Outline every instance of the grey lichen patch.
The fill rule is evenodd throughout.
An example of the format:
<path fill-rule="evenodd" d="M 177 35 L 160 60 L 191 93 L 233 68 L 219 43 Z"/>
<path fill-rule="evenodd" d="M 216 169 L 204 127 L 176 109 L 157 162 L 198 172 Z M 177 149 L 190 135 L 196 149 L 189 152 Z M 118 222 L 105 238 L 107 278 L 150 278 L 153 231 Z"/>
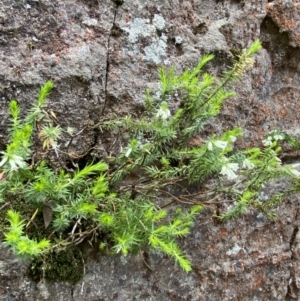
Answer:
<path fill-rule="evenodd" d="M 161 63 L 163 59 L 165 59 L 167 56 L 166 52 L 167 44 L 167 36 L 163 34 L 162 35 L 159 40 L 144 48 L 145 56 L 142 58 L 147 61 L 152 61 L 157 64 Z"/>
<path fill-rule="evenodd" d="M 129 28 L 125 27 L 126 28 L 121 28 L 125 31 L 129 33 L 129 35 L 128 39 L 130 43 L 134 43 L 138 42 L 139 37 L 148 37 L 152 35 L 155 31 L 155 27 L 154 26 L 150 24 L 150 20 L 148 19 L 136 18 L 132 20 L 132 21 Z"/>
<path fill-rule="evenodd" d="M 158 29 L 161 30 L 163 30 L 165 27 L 165 22 L 164 18 L 159 15 L 154 15 L 153 21 L 152 21 L 154 26 Z"/>
<path fill-rule="evenodd" d="M 230 256 L 232 255 L 236 255 L 241 251 L 239 250 L 243 250 L 243 248 L 242 248 L 236 243 L 233 248 L 227 251 L 226 254 Z"/>
<path fill-rule="evenodd" d="M 155 14 L 151 24 L 150 19 L 137 18 L 133 19 L 129 27 L 124 27 L 121 29 L 128 33 L 128 41 L 133 44 L 138 43 L 140 38 L 149 38 L 149 44 L 143 48 L 143 59 L 146 61 L 153 62 L 156 64 L 160 64 L 167 57 L 166 53 L 167 45 L 167 36 L 164 34 L 158 37 L 157 30 L 161 31 L 165 28 L 166 24 L 164 19 L 162 16 Z M 136 51 L 136 48 L 134 44 L 133 47 Z"/>
<path fill-rule="evenodd" d="M 179 44 L 178 45 L 182 44 L 183 40 L 184 39 L 180 36 L 176 36 L 175 39 L 175 44 Z"/>
<path fill-rule="evenodd" d="M 84 24 L 88 26 L 96 26 L 98 23 L 97 19 L 91 18 L 89 19 L 87 19 L 82 22 Z"/>

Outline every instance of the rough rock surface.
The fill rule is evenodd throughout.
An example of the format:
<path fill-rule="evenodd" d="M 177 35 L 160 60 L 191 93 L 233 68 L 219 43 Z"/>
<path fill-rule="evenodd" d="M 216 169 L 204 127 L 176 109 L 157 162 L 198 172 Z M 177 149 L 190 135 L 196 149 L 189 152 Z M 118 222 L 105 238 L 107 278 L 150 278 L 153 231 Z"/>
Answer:
<path fill-rule="evenodd" d="M 39 87 L 49 79 L 54 80 L 55 88 L 50 97 L 50 106 L 62 126 L 70 126 L 82 133 L 73 140 L 71 151 L 80 156 L 92 147 L 101 147 L 102 138 L 92 126 L 101 120 L 127 114 L 137 115 L 141 109 L 145 88 L 156 89 L 158 85 L 157 67 L 175 65 L 178 70 L 194 66 L 204 53 L 213 52 L 217 58 L 210 67 L 214 73 L 231 63 L 234 51 L 247 47 L 255 39 L 260 38 L 264 49 L 257 55 L 255 68 L 243 78 L 242 82 L 236 85 L 237 96 L 227 101 L 219 120 L 207 130 L 216 131 L 241 125 L 245 133 L 244 139 L 239 141 L 239 147 L 258 145 L 265 134 L 275 128 L 297 133 L 300 116 L 299 98 L 300 38 L 300 4 L 295 0 L 195 0 L 191 1 L 173 0 L 127 0 L 119 6 L 111 0 L 0 0 L 0 146 L 4 147 L 7 131 L 7 109 L 10 99 L 17 99 L 23 108 L 28 108 L 36 96 Z M 67 301 L 150 300 L 263 300 L 300 300 L 300 267 L 299 198 L 287 200 L 278 210 L 278 222 L 269 222 L 255 212 L 233 222 L 222 224 L 216 223 L 209 210 L 201 214 L 190 236 L 182 242 L 193 265 L 193 271 L 186 275 L 166 257 L 150 254 L 143 254 L 152 270 L 147 268 L 142 257 L 100 257 L 88 260 L 84 279 L 76 285 L 60 283 L 33 283 L 25 275 L 26 263 L 16 259 L 5 249 L 1 249 L 0 272 L 0 301 L 36 300 Z M 287 149 L 284 154 L 297 160 L 297 153 L 292 153 Z"/>

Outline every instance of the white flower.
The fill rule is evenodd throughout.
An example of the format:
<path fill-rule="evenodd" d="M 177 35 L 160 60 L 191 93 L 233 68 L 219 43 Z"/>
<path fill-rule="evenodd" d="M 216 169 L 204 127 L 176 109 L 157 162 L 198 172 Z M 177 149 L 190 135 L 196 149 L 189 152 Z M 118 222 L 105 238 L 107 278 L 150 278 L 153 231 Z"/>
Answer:
<path fill-rule="evenodd" d="M 283 140 L 284 138 L 284 136 L 280 131 L 276 130 L 272 130 L 270 134 L 272 135 L 274 140 L 276 141 L 279 140 Z"/>
<path fill-rule="evenodd" d="M 8 158 L 5 156 L 4 156 L 0 163 L 0 167 L 1 167 L 7 162 Z"/>
<path fill-rule="evenodd" d="M 169 117 L 171 116 L 170 110 L 168 108 L 168 103 L 166 102 L 162 102 L 161 106 L 158 110 L 156 114 L 156 118 L 160 118 L 159 117 L 163 119 L 164 120 L 165 120 Z"/>
<path fill-rule="evenodd" d="M 133 149 L 130 147 L 129 147 L 125 154 L 125 158 L 126 156 L 128 158 L 130 155 Z"/>
<path fill-rule="evenodd" d="M 243 162 L 242 167 L 243 168 L 249 169 L 253 169 L 255 166 L 251 161 L 246 158 Z"/>
<path fill-rule="evenodd" d="M 10 159 L 9 158 L 9 162 L 11 166 L 11 170 L 17 170 L 18 168 L 22 168 L 26 166 L 26 164 L 22 157 L 16 155 L 12 155 Z"/>
<path fill-rule="evenodd" d="M 223 141 L 217 140 L 218 141 L 214 141 L 213 144 L 217 147 L 223 149 L 221 150 L 225 149 L 227 145 L 227 141 Z"/>
<path fill-rule="evenodd" d="M 132 152 L 137 150 L 139 148 L 140 142 L 138 140 L 134 139 L 130 142 L 130 143 L 128 147 L 127 148 L 127 152 L 126 150 L 125 157 L 127 157 L 128 158 Z"/>
<path fill-rule="evenodd" d="M 220 148 L 223 150 L 225 149 L 227 145 L 227 141 L 215 140 L 217 141 L 209 141 L 207 146 L 208 150 L 212 151 L 211 150 L 213 149 L 213 146 L 217 146 L 215 147 Z"/>
<path fill-rule="evenodd" d="M 295 169 L 291 169 L 291 171 L 292 175 L 296 177 L 296 178 L 300 178 L 300 172 L 299 171 Z"/>
<path fill-rule="evenodd" d="M 11 171 L 18 170 L 16 169 L 22 168 L 26 166 L 26 163 L 22 157 L 16 155 L 4 153 L 3 152 L 4 156 L 0 163 L 0 167 L 4 165 L 7 161 L 9 163 Z"/>
<path fill-rule="evenodd" d="M 234 136 L 230 136 L 229 138 L 231 142 L 235 142 L 236 141 L 236 137 Z"/>
<path fill-rule="evenodd" d="M 273 136 L 274 140 L 278 141 L 276 140 L 282 140 L 285 138 L 283 136 L 279 134 L 276 134 Z"/>
<path fill-rule="evenodd" d="M 166 120 L 171 115 L 169 110 L 165 110 L 161 108 L 157 111 L 156 117 L 158 117 L 156 118 L 160 117 L 164 120 Z"/>
<path fill-rule="evenodd" d="M 272 137 L 270 136 L 269 135 L 266 139 L 262 140 L 263 145 L 266 146 L 270 146 L 272 143 Z"/>
<path fill-rule="evenodd" d="M 237 163 L 229 163 L 227 158 L 224 158 L 224 165 L 222 167 L 220 174 L 225 176 L 226 175 L 228 179 L 228 180 L 232 180 L 238 177 L 237 176 L 235 173 L 238 169 L 239 167 Z"/>
<path fill-rule="evenodd" d="M 280 164 L 282 163 L 280 158 L 276 157 L 275 156 L 275 160 Z"/>
<path fill-rule="evenodd" d="M 67 133 L 71 135 L 74 133 L 75 129 L 71 127 L 67 127 Z"/>

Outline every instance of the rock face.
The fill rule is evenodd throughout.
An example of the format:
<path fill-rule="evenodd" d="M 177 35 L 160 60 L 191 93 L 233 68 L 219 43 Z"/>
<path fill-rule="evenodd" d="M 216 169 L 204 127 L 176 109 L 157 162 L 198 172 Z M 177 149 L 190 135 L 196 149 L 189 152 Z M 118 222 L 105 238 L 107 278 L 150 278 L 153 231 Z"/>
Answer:
<path fill-rule="evenodd" d="M 256 57 L 256 66 L 236 86 L 237 96 L 227 101 L 219 118 L 207 131 L 215 131 L 240 126 L 244 129 L 245 137 L 238 142 L 240 147 L 259 145 L 263 136 L 275 128 L 297 134 L 300 117 L 299 97 L 300 39 L 300 4 L 293 0 L 195 0 L 191 1 L 173 0 L 127 0 L 123 1 L 97 0 L 0 0 L 0 147 L 4 147 L 7 134 L 7 110 L 10 99 L 17 99 L 22 108 L 28 108 L 35 98 L 39 87 L 49 79 L 54 81 L 55 88 L 50 96 L 49 105 L 54 112 L 60 125 L 73 127 L 76 132 L 81 132 L 72 142 L 70 151 L 79 156 L 94 148 L 101 148 L 103 138 L 92 126 L 104 119 L 112 118 L 116 115 L 138 115 L 142 105 L 144 92 L 147 87 L 155 91 L 158 86 L 157 68 L 162 65 L 175 66 L 178 71 L 194 66 L 204 53 L 213 52 L 216 57 L 211 69 L 214 73 L 230 64 L 236 50 L 241 50 L 258 38 L 262 41 L 263 49 Z M 193 271 L 186 275 L 168 258 L 153 254 L 145 254 L 133 257 L 113 257 L 103 256 L 89 259 L 86 263 L 84 280 L 75 285 L 60 283 L 34 283 L 26 277 L 26 262 L 19 261 L 5 249 L 1 249 L 0 272 L 0 301 L 34 301 L 49 300 L 54 301 L 163 300 L 257 300 L 300 300 L 300 267 L 299 198 L 293 197 L 278 208 L 278 221 L 270 222 L 255 212 L 251 212 L 243 218 L 229 223 L 216 223 L 208 209 L 198 219 L 192 233 L 182 243 L 193 265 Z M 298 154 L 286 149 L 284 155 L 296 161 Z M 275 183 L 277 188 L 284 187 L 284 183 Z"/>

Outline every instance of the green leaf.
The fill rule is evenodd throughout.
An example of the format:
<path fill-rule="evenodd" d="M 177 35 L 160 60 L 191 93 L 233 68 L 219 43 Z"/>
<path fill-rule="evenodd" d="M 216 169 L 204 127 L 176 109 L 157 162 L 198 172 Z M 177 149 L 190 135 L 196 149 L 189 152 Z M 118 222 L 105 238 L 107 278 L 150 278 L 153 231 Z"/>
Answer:
<path fill-rule="evenodd" d="M 182 255 L 182 252 L 177 245 L 173 242 L 166 242 L 159 238 L 155 235 L 151 234 L 149 237 L 149 242 L 151 246 L 164 252 L 174 258 L 176 262 L 178 262 L 182 269 L 187 272 L 191 271 L 191 265 L 189 261 Z"/>
<path fill-rule="evenodd" d="M 159 210 L 159 211 L 155 213 L 152 219 L 153 223 L 154 222 L 158 221 L 166 217 L 167 215 L 167 214 L 166 210 Z"/>
<path fill-rule="evenodd" d="M 8 210 L 7 213 L 7 218 L 10 223 L 12 227 L 17 227 L 24 224 L 24 222 L 22 221 L 20 221 L 20 212 L 17 212 L 12 210 Z"/>
<path fill-rule="evenodd" d="M 22 236 L 22 231 L 20 234 L 18 231 L 11 231 L 6 234 L 5 235 L 5 241 L 7 245 L 9 245 L 14 246 L 20 238 L 21 234 Z"/>
<path fill-rule="evenodd" d="M 44 105 L 46 99 L 53 87 L 53 83 L 51 81 L 47 81 L 41 88 L 39 92 L 38 99 L 38 106 L 40 107 Z"/>
<path fill-rule="evenodd" d="M 101 214 L 100 215 L 99 220 L 100 224 L 104 227 L 108 227 L 112 226 L 115 222 L 115 219 L 113 215 L 109 213 L 103 213 Z"/>
<path fill-rule="evenodd" d="M 86 218 L 88 214 L 89 215 L 95 215 L 97 211 L 96 212 L 97 206 L 97 204 L 88 202 L 79 202 L 75 207 L 75 209 L 79 215 L 81 215 Z"/>
<path fill-rule="evenodd" d="M 257 41 L 254 41 L 250 47 L 247 52 L 248 56 L 252 56 L 254 54 L 262 48 L 261 42 L 259 40 L 255 40 Z"/>
<path fill-rule="evenodd" d="M 16 253 L 19 255 L 24 257 L 32 255 L 36 255 L 32 248 L 32 244 L 31 243 L 28 239 L 24 238 L 20 239 L 16 242 Z"/>
<path fill-rule="evenodd" d="M 195 205 L 197 206 L 193 206 L 191 210 L 191 214 L 193 215 L 197 214 L 203 210 L 203 207 L 200 205 Z"/>
<path fill-rule="evenodd" d="M 121 236 L 118 236 L 114 237 L 115 242 L 116 240 L 116 244 L 113 248 L 113 250 L 117 253 L 121 252 L 124 256 L 128 255 L 128 253 L 136 242 L 134 235 L 129 233 L 122 233 Z"/>
<path fill-rule="evenodd" d="M 92 194 L 96 197 L 104 197 L 105 194 L 108 190 L 108 183 L 105 176 L 103 175 L 102 175 L 97 178 L 98 179 L 94 182 L 94 186 L 92 188 Z"/>
<path fill-rule="evenodd" d="M 61 232 L 65 230 L 69 225 L 70 224 L 70 220 L 65 216 L 62 214 L 58 216 L 57 215 L 53 222 L 53 228 L 57 231 Z"/>
<path fill-rule="evenodd" d="M 50 241 L 44 238 L 44 239 L 41 240 L 37 245 L 38 249 L 43 250 L 49 248 L 51 245 Z"/>
<path fill-rule="evenodd" d="M 10 114 L 12 117 L 12 122 L 10 131 L 14 134 L 19 128 L 20 130 L 21 123 L 19 117 L 20 113 L 20 109 L 18 104 L 16 100 L 12 100 L 9 105 L 10 113 Z"/>
<path fill-rule="evenodd" d="M 73 184 L 74 183 L 79 180 L 83 179 L 94 174 L 106 171 L 108 169 L 108 165 L 105 163 L 101 161 L 95 164 L 91 164 L 84 167 L 83 169 L 76 171 L 72 180 Z"/>
<path fill-rule="evenodd" d="M 16 100 L 12 100 L 10 103 L 9 108 L 10 106 L 10 114 L 12 115 L 13 119 L 18 119 L 20 111 L 19 105 L 18 104 Z"/>
<path fill-rule="evenodd" d="M 207 54 L 203 56 L 197 66 L 195 67 L 190 76 L 190 80 L 191 79 L 199 74 L 199 73 L 205 64 L 206 64 L 214 58 L 214 55 L 212 54 Z"/>

